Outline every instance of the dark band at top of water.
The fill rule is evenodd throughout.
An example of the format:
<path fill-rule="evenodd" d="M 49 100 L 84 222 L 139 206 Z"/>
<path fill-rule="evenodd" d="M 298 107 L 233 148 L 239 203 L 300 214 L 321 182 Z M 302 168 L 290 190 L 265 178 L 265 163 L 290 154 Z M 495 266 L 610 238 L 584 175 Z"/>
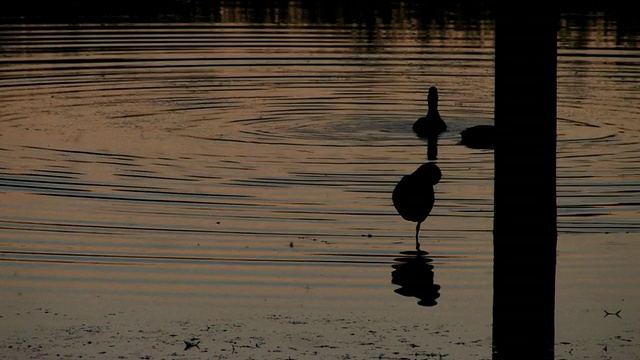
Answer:
<path fill-rule="evenodd" d="M 394 1 L 373 1 L 362 7 L 358 1 L 323 1 L 303 0 L 295 2 L 287 1 L 232 1 L 164 0 L 134 4 L 126 0 L 99 0 L 90 2 L 67 0 L 22 0 L 6 4 L 0 17 L 5 23 L 54 23 L 65 24 L 88 23 L 180 23 L 194 22 L 205 23 L 306 24 L 361 25 L 371 30 L 377 27 L 397 26 L 404 27 L 409 24 L 420 29 L 437 24 L 443 27 L 452 19 L 464 27 L 472 27 L 482 20 L 493 19 L 501 3 L 495 0 L 477 1 L 466 0 L 450 1 L 426 1 L 416 0 Z M 566 0 L 559 3 L 560 12 L 567 18 L 578 23 L 589 21 L 584 15 L 594 13 L 604 13 L 608 19 L 618 24 L 616 30 L 619 36 L 638 34 L 640 23 L 632 12 L 627 11 L 628 3 L 622 0 L 606 1 L 588 1 Z"/>

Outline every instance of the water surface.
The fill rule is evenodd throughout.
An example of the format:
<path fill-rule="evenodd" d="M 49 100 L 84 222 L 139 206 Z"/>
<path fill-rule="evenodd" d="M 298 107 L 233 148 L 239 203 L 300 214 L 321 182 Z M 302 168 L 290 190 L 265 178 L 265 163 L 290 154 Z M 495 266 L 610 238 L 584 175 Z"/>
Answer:
<path fill-rule="evenodd" d="M 329 312 L 355 308 L 381 315 L 390 307 L 403 314 L 419 311 L 428 324 L 464 328 L 466 340 L 481 341 L 475 355 L 490 357 L 492 274 L 493 152 L 459 146 L 459 132 L 469 126 L 493 122 L 494 29 L 492 20 L 484 20 L 463 28 L 455 22 L 418 28 L 411 24 L 380 25 L 368 33 L 358 25 L 231 22 L 158 24 L 2 25 L 0 35 L 0 128 L 0 281 L 4 294 L 113 294 L 143 298 L 228 299 L 230 305 L 244 298 L 274 300 Z M 624 332 L 634 348 L 609 346 L 639 353 L 637 328 L 640 279 L 635 261 L 640 253 L 640 167 L 637 163 L 640 123 L 640 52 L 633 41 L 623 42 L 606 19 L 596 16 L 580 26 L 564 19 L 559 34 L 558 95 L 558 182 L 559 230 L 557 342 L 612 342 Z M 439 87 L 440 112 L 450 128 L 440 139 L 438 164 L 444 176 L 436 188 L 436 207 L 423 226 L 422 238 L 431 268 L 417 267 L 441 287 L 434 305 L 419 308 L 416 297 L 398 295 L 391 280 L 402 254 L 413 249 L 414 225 L 397 216 L 390 195 L 397 181 L 427 161 L 426 144 L 411 132 L 412 121 L 426 113 L 426 94 L 429 86 Z M 625 308 L 623 319 L 602 318 L 602 309 Z M 556 354 L 567 354 L 570 349 L 557 345 Z M 446 352 L 456 354 L 453 340 Z"/>

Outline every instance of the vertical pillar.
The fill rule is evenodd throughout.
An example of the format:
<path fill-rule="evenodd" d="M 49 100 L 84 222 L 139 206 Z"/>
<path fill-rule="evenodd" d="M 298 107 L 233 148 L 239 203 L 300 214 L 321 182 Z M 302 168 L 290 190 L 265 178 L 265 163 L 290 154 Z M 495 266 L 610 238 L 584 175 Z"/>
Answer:
<path fill-rule="evenodd" d="M 557 14 L 548 4 L 527 0 L 518 2 L 503 2 L 497 10 L 495 52 L 495 122 L 497 138 L 495 149 L 494 273 L 493 337 L 494 359 L 552 359 L 555 334 L 555 283 L 557 231 L 556 220 L 556 152 Z"/>

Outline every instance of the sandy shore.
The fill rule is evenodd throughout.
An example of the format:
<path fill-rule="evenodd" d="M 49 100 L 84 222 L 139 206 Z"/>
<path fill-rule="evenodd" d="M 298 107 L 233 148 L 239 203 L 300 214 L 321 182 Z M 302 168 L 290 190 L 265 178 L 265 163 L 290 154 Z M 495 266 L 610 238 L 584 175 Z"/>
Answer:
<path fill-rule="evenodd" d="M 40 298 L 23 294 L 10 299 L 4 296 L 0 318 L 2 332 L 1 357 L 7 359 L 95 359 L 369 359 L 373 358 L 388 359 L 418 358 L 423 359 L 456 358 L 489 359 L 490 338 L 463 340 L 465 329 L 418 323 L 409 314 L 389 316 L 383 312 L 372 318 L 370 313 L 363 314 L 356 309 L 343 309 L 331 312 L 314 309 L 294 308 L 272 304 L 260 306 L 258 302 L 242 301 L 234 303 L 193 303 L 182 305 L 168 301 L 140 303 L 133 298 L 126 299 L 110 296 L 57 296 L 53 298 Z M 187 347 L 185 341 L 199 345 Z"/>
<path fill-rule="evenodd" d="M 177 303 L 111 296 L 81 296 L 57 295 L 51 298 L 26 294 L 3 297 L 0 318 L 1 332 L 0 358 L 9 359 L 325 359 L 491 359 L 491 338 L 472 338 L 465 328 L 441 323 L 425 324 L 409 314 L 395 314 L 391 316 L 386 312 L 364 313 L 354 308 L 326 311 L 246 300 L 235 302 Z M 609 339 L 586 339 L 568 342 L 558 338 L 556 346 L 556 359 L 636 359 L 640 353 L 640 347 L 631 331 Z M 615 316 L 606 321 L 620 321 Z M 186 342 L 193 344 L 198 346 L 186 346 Z"/>

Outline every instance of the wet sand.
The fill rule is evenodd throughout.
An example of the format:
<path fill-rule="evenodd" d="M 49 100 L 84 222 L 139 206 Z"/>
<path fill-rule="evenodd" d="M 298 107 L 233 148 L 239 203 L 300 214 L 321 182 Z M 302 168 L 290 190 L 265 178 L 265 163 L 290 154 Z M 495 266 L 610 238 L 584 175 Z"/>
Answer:
<path fill-rule="evenodd" d="M 355 359 L 490 359 L 489 348 L 492 340 L 487 338 L 465 338 L 465 329 L 452 326 L 432 326 L 415 322 L 411 315 L 387 317 L 383 312 L 372 318 L 356 311 L 344 313 L 344 318 L 334 312 L 307 311 L 303 309 L 247 311 L 241 308 L 230 309 L 227 305 L 223 311 L 210 311 L 185 304 L 178 309 L 150 304 L 146 306 L 125 306 L 114 304 L 108 296 L 65 301 L 65 304 L 48 303 L 44 306 L 38 306 L 39 301 L 31 299 L 2 312 L 3 341 L 0 347 L 3 359 L 50 359 L 54 358 L 87 359 Z M 575 342 L 559 341 L 556 345 L 556 359 L 636 359 L 640 354 L 637 335 L 628 331 L 607 339 L 581 339 Z M 614 316 L 605 321 L 622 321 Z M 198 344 L 187 348 L 185 341 Z"/>
<path fill-rule="evenodd" d="M 155 303 L 141 303 L 133 299 L 126 300 L 105 296 L 46 299 L 38 299 L 22 294 L 9 302 L 4 297 L 1 321 L 4 334 L 0 349 L 6 359 L 94 358 L 117 359 L 341 359 L 463 358 L 476 359 L 490 358 L 487 350 L 490 338 L 462 339 L 466 332 L 463 328 L 417 323 L 411 314 L 393 314 L 378 312 L 374 317 L 355 308 L 332 311 L 322 311 L 304 306 L 290 308 L 283 304 L 274 306 L 241 301 L 242 305 L 210 302 L 205 305 L 186 301 L 181 304 Z M 199 344 L 187 348 L 185 341 Z"/>

